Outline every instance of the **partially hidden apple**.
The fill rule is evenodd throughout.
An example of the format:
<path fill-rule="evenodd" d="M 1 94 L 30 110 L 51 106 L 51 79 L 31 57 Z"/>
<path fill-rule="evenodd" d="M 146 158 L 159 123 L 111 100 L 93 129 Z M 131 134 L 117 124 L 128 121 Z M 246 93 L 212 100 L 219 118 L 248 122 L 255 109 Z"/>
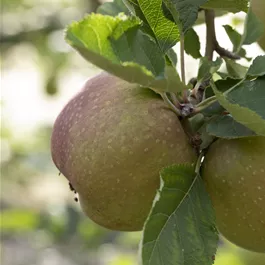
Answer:
<path fill-rule="evenodd" d="M 253 251 L 265 253 L 265 137 L 257 136 L 230 140 L 220 139 L 213 143 L 206 154 L 202 169 L 202 175 L 205 181 L 207 189 L 211 197 L 216 213 L 217 225 L 219 230 L 223 236 L 233 243 L 243 248 Z"/>
<path fill-rule="evenodd" d="M 51 142 L 52 157 L 55 164 L 59 170 L 69 181 L 78 194 L 81 206 L 88 217 L 99 225 L 113 230 L 132 231 L 141 230 L 148 215 L 157 190 L 160 184 L 159 172 L 162 168 L 173 164 L 188 163 L 194 163 L 197 157 L 196 153 L 191 146 L 178 118 L 172 110 L 167 107 L 159 95 L 148 89 L 124 81 L 104 72 L 87 81 L 83 88 L 65 107 L 59 115 L 54 125 Z"/>
<path fill-rule="evenodd" d="M 252 9 L 254 13 L 260 20 L 263 24 L 264 28 L 264 31 L 262 35 L 258 40 L 258 43 L 263 50 L 265 51 L 265 1 L 263 0 L 253 0 L 251 1 Z"/>

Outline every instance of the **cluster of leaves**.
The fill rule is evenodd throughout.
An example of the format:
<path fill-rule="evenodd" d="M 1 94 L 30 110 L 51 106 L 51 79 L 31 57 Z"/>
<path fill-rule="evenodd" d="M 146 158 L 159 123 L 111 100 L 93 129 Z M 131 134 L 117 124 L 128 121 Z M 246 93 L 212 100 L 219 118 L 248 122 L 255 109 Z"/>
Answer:
<path fill-rule="evenodd" d="M 251 44 L 259 38 L 263 31 L 263 27 L 253 13 L 248 0 L 231 1 L 227 0 L 191 0 L 187 1 L 173 0 L 116 0 L 111 3 L 105 3 L 99 8 L 97 14 L 89 14 L 81 21 L 72 23 L 66 30 L 66 41 L 86 59 L 102 69 L 127 81 L 148 87 L 159 93 L 178 114 L 189 121 L 194 134 L 199 133 L 201 138 L 199 150 L 206 149 L 215 137 L 230 139 L 258 135 L 265 136 L 265 109 L 264 105 L 265 95 L 265 56 L 259 56 L 253 60 L 247 57 L 243 46 Z M 161 186 L 145 225 L 141 247 L 141 260 L 144 265 L 177 264 L 212 264 L 214 259 L 218 243 L 218 235 L 215 225 L 215 217 L 210 200 L 205 190 L 199 172 L 201 160 L 199 159 L 196 167 L 179 165 L 169 167 L 161 171 Z M 202 56 L 200 52 L 200 43 L 199 38 L 193 27 L 201 10 L 221 9 L 227 12 L 234 12 L 243 11 L 247 13 L 244 30 L 242 36 L 228 24 L 224 28 L 233 45 L 233 51 L 229 52 L 223 49 L 215 50 L 219 55 L 215 61 L 209 60 L 209 56 Z M 173 49 L 177 42 L 181 42 L 182 56 L 184 51 L 200 61 L 197 76 L 193 87 L 185 83 L 185 72 L 179 74 L 176 69 L 177 57 Z M 234 60 L 239 58 L 243 58 L 252 61 L 249 68 L 243 66 Z M 190 111 L 184 113 L 180 110 L 190 105 Z M 219 70 L 222 65 L 226 65 L 226 73 Z M 200 100 L 198 94 L 201 90 L 202 94 Z M 185 61 L 180 57 L 180 64 Z M 193 96 L 194 101 L 188 96 Z"/>

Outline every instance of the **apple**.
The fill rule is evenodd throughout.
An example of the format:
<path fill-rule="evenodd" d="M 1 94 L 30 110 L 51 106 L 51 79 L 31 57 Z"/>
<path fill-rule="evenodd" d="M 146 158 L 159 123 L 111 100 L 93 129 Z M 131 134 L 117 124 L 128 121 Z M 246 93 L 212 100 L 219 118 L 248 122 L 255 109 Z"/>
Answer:
<path fill-rule="evenodd" d="M 265 137 L 259 136 L 229 140 L 225 139 L 219 139 L 211 145 L 205 157 L 202 168 L 202 174 L 215 209 L 218 228 L 222 235 L 231 242 L 241 247 L 252 251 L 261 252 L 265 252 Z"/>
<path fill-rule="evenodd" d="M 264 30 L 263 35 L 259 38 L 258 42 L 261 48 L 265 51 L 265 1 L 263 0 L 253 0 L 251 1 L 252 5 L 252 9 L 254 13 L 260 20 L 263 24 L 264 26 Z"/>
<path fill-rule="evenodd" d="M 51 148 L 53 161 L 62 174 L 66 177 L 78 194 L 81 206 L 88 217 L 99 225 L 113 230 L 130 231 L 141 230 L 149 213 L 157 190 L 160 184 L 159 172 L 164 167 L 172 164 L 187 163 L 196 163 L 197 155 L 184 131 L 178 118 L 174 112 L 168 108 L 160 96 L 151 90 L 135 84 L 131 84 L 104 72 L 87 81 L 83 88 L 64 108 L 55 121 L 51 141 Z"/>

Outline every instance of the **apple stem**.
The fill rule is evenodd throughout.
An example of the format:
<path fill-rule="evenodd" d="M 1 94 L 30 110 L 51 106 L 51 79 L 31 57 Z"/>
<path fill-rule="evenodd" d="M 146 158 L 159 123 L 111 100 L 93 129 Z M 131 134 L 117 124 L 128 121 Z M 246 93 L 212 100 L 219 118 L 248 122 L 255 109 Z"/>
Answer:
<path fill-rule="evenodd" d="M 180 111 L 171 101 L 168 97 L 166 93 L 161 93 L 161 95 L 166 104 L 178 115 L 176 116 L 181 116 L 181 112 Z"/>
<path fill-rule="evenodd" d="M 175 93 L 171 92 L 170 95 L 170 96 L 172 100 L 172 101 L 177 108 L 181 107 L 180 106 L 179 100 L 178 99 Z"/>
<path fill-rule="evenodd" d="M 204 151 L 201 151 L 196 163 L 195 169 L 195 173 L 199 175 L 202 161 L 202 157 L 203 158 L 205 154 Z"/>

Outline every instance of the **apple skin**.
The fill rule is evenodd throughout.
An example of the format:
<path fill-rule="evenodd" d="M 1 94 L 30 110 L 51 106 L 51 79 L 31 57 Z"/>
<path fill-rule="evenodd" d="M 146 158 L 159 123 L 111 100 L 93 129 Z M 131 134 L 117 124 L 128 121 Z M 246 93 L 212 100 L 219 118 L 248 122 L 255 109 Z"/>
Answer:
<path fill-rule="evenodd" d="M 228 140 L 224 139 L 220 139 L 213 143 L 206 154 L 202 169 L 202 175 L 204 179 L 215 209 L 218 228 L 222 235 L 231 242 L 243 248 L 257 252 L 265 252 L 265 137 L 257 136 L 257 137 L 234 139 Z"/>
<path fill-rule="evenodd" d="M 176 114 L 167 107 L 159 95 L 148 89 L 124 81 L 104 72 L 87 81 L 83 88 L 65 107 L 59 115 L 54 125 L 51 142 L 51 149 L 53 161 L 62 174 L 67 178 L 78 193 L 81 206 L 83 210 L 90 219 L 102 226 L 113 230 L 130 231 L 141 230 L 148 215 L 157 190 L 160 184 L 159 171 L 166 166 L 182 163 L 196 163 L 197 156 L 186 135 Z"/>
<path fill-rule="evenodd" d="M 241 249 L 238 252 L 238 254 L 242 259 L 244 263 L 244 265 L 264 265 L 265 261 L 265 253 L 257 253 L 248 251 Z"/>
<path fill-rule="evenodd" d="M 252 9 L 254 13 L 260 20 L 263 23 L 264 27 L 264 31 L 261 37 L 259 38 L 258 43 L 263 50 L 265 51 L 265 1 L 263 0 L 253 0 L 251 1 L 252 7 Z"/>

